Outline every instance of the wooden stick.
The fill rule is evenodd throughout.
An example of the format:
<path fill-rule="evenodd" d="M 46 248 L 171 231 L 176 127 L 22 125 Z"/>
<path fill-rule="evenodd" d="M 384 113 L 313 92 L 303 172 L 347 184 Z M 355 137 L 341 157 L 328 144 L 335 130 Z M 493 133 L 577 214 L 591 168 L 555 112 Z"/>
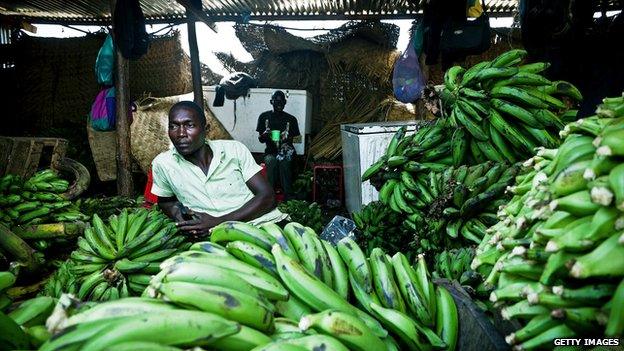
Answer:
<path fill-rule="evenodd" d="M 190 55 L 194 97 L 194 102 L 203 108 L 204 107 L 203 98 L 203 91 L 201 83 L 201 72 L 198 48 L 196 33 L 195 15 L 191 12 L 190 7 L 187 7 L 186 15 L 187 15 L 188 38 Z"/>
<path fill-rule="evenodd" d="M 119 195 L 132 196 L 134 191 L 134 186 L 132 176 L 132 166 L 130 140 L 130 133 L 129 110 L 130 103 L 129 90 L 129 65 L 128 60 L 124 57 L 116 44 L 116 56 L 115 60 L 116 66 L 115 84 L 116 102 L 116 119 L 117 153 L 116 157 L 117 163 L 117 190 Z M 114 27 L 114 11 L 117 0 L 110 0 L 112 24 Z"/>

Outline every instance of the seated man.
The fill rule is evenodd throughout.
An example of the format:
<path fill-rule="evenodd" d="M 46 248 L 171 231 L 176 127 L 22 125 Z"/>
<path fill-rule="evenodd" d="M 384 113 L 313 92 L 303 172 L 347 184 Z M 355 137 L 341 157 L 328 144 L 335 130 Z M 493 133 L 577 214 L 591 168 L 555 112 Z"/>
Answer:
<path fill-rule="evenodd" d="M 284 111 L 286 100 L 284 92 L 280 90 L 276 90 L 272 96 L 270 102 L 274 110 L 264 112 L 259 116 L 257 125 L 258 139 L 261 143 L 266 143 L 266 146 L 264 159 L 267 170 L 267 179 L 274 189 L 278 178 L 287 201 L 291 198 L 292 176 L 291 164 L 295 151 L 293 145 L 293 139 L 300 136 L 297 119 L 290 114 Z M 278 133 L 277 140 L 272 140 L 270 135 L 273 131 Z"/>
<path fill-rule="evenodd" d="M 194 236 L 203 236 L 208 234 L 211 228 L 225 221 L 246 221 L 256 224 L 281 221 L 288 216 L 276 209 L 273 189 L 261 174 L 261 168 L 254 160 L 250 152 L 242 143 L 232 140 L 206 140 L 207 123 L 203 109 L 193 102 L 181 101 L 170 108 L 168 133 L 174 147 L 158 155 L 152 162 L 153 180 L 152 193 L 158 196 L 158 203 L 163 212 L 176 221 L 179 229 Z"/>

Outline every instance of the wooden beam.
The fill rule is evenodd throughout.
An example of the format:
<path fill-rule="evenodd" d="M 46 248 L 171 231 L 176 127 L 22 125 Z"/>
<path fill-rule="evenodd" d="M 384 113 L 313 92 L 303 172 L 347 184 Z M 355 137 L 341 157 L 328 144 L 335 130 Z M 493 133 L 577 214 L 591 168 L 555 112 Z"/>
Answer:
<path fill-rule="evenodd" d="M 187 18 L 188 36 L 191 65 L 192 80 L 193 84 L 194 100 L 195 103 L 202 107 L 204 106 L 203 99 L 203 92 L 201 78 L 201 71 L 197 40 L 195 18 L 194 14 L 187 8 Z"/>
<path fill-rule="evenodd" d="M 117 155 L 116 153 L 117 169 L 117 190 L 119 195 L 126 196 L 132 196 L 134 193 L 134 188 L 132 176 L 132 166 L 130 140 L 130 127 L 129 108 L 130 104 L 129 89 L 129 63 L 116 46 L 115 67 L 116 65 L 115 76 L 116 110 Z M 110 0 L 112 17 L 114 17 L 115 0 Z"/>
<path fill-rule="evenodd" d="M 191 0 L 175 0 L 179 3 L 185 7 L 187 20 L 194 17 L 198 20 L 202 21 L 204 23 L 212 30 L 216 33 L 217 32 L 215 22 L 208 17 L 203 11 L 200 4 L 198 9 Z M 193 14 L 194 16 L 189 15 Z"/>

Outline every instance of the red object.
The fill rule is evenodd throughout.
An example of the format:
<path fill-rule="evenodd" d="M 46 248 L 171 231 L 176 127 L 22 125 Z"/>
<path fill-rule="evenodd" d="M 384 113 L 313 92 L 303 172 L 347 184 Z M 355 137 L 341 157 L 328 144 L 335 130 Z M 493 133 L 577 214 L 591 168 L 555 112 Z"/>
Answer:
<path fill-rule="evenodd" d="M 148 178 L 147 177 L 147 182 L 144 191 L 144 202 L 145 200 L 144 206 L 147 207 L 151 207 L 151 205 L 156 204 L 158 200 L 158 197 L 152 193 L 151 194 L 151 190 L 153 182 L 152 170 L 150 168 L 147 174 Z"/>
<path fill-rule="evenodd" d="M 313 166 L 313 182 L 312 197 L 314 202 L 318 201 L 317 196 L 317 180 L 320 174 L 324 172 L 328 172 L 330 170 L 337 170 L 338 186 L 338 199 L 343 202 L 343 169 L 342 165 L 338 164 L 321 164 Z"/>

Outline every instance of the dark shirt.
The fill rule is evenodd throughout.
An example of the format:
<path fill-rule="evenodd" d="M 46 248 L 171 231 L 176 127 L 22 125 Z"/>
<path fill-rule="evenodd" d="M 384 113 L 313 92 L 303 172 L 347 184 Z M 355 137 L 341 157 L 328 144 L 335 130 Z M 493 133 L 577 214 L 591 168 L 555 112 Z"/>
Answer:
<path fill-rule="evenodd" d="M 268 126 L 270 130 L 278 130 L 282 132 L 286 130 L 286 124 L 289 122 L 288 138 L 286 142 L 292 146 L 292 139 L 300 134 L 297 121 L 295 117 L 285 112 L 266 111 L 261 114 L 258 119 L 257 130 L 261 135 L 266 129 L 265 121 L 268 119 Z M 267 146 L 265 150 L 265 154 L 269 154 L 276 155 L 278 151 L 277 146 L 270 138 L 270 131 L 265 140 Z"/>

